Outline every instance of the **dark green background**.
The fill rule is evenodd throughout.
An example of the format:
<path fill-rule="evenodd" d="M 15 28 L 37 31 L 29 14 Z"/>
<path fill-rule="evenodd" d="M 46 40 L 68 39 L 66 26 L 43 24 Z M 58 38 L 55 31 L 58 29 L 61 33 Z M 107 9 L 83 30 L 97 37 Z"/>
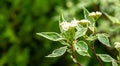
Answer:
<path fill-rule="evenodd" d="M 53 42 L 46 39 L 42 37 L 37 36 L 36 33 L 41 32 L 49 31 L 53 32 L 52 31 L 60 33 L 58 25 L 59 19 L 59 15 L 61 10 L 66 17 L 66 20 L 70 20 L 74 18 L 78 19 L 82 19 L 83 17 L 83 12 L 82 7 L 86 7 L 90 12 L 95 11 L 102 11 L 107 12 L 107 13 L 120 19 L 120 1 L 118 0 L 0 0 L 0 66 L 77 66 L 77 65 L 73 63 L 73 62 L 70 58 L 68 53 L 65 53 L 63 56 L 55 58 L 46 58 L 44 57 L 53 51 L 53 50 L 62 46 L 59 42 Z M 112 31 L 110 30 L 116 28 L 120 25 L 116 25 L 112 24 L 104 15 L 97 21 L 98 32 L 105 32 L 114 36 L 110 37 L 112 47 L 115 41 L 120 41 L 120 29 L 119 29 Z M 116 58 L 116 52 L 114 49 L 110 48 L 107 47 L 107 48 L 98 41 L 96 41 L 95 48 L 98 54 L 99 53 L 105 53 L 109 54 L 113 57 Z M 92 57 L 91 58 L 87 57 L 79 56 L 78 54 L 78 59 L 79 59 L 83 66 L 99 66 L 97 61 L 96 58 Z M 111 66 L 111 63 L 104 63 L 103 61 L 104 66 Z M 91 50 L 89 50 L 90 53 L 93 57 L 93 55 L 91 52 Z"/>

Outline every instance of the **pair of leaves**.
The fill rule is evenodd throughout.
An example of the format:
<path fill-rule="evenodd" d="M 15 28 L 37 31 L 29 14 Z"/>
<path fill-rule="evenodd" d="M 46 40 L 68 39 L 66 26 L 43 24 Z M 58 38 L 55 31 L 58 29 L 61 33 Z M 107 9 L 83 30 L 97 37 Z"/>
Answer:
<path fill-rule="evenodd" d="M 112 62 L 112 66 L 118 66 L 117 61 L 110 56 L 111 55 L 103 54 L 97 54 L 101 59 L 102 61 L 107 62 Z"/>
<path fill-rule="evenodd" d="M 83 56 L 89 56 L 90 57 L 89 53 L 88 52 L 88 46 L 86 42 L 82 41 L 78 41 L 75 45 L 75 50 L 76 48 L 77 53 Z"/>
<path fill-rule="evenodd" d="M 83 41 L 80 41 L 75 44 L 75 49 L 77 52 L 79 54 L 83 56 L 89 56 L 90 57 L 89 53 L 88 52 L 88 48 L 87 44 Z M 52 53 L 45 57 L 58 57 L 62 55 L 66 52 L 67 48 L 67 46 L 65 46 L 58 49 L 55 49 Z"/>
<path fill-rule="evenodd" d="M 37 35 L 41 36 L 50 40 L 55 41 L 61 41 L 65 39 L 63 38 L 61 38 L 63 37 L 59 34 L 55 32 L 40 32 L 42 33 L 37 33 Z M 64 47 L 63 47 L 56 49 L 50 54 L 47 56 L 45 57 L 58 57 L 62 55 L 66 52 L 67 48 L 67 46 L 66 46 Z"/>
<path fill-rule="evenodd" d="M 53 41 L 57 41 L 64 40 L 64 38 L 59 34 L 55 32 L 40 32 L 42 33 L 37 33 L 37 35 L 41 36 L 48 39 Z"/>

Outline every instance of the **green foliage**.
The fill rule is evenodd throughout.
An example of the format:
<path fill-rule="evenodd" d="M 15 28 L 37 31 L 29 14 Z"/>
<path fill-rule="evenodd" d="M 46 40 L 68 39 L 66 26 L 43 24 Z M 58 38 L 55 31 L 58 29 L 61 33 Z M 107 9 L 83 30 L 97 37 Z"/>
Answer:
<path fill-rule="evenodd" d="M 37 35 L 39 35 L 53 41 L 59 41 L 65 39 L 63 38 L 62 37 L 60 34 L 53 32 L 43 32 L 41 33 L 37 33 Z"/>
<path fill-rule="evenodd" d="M 60 15 L 59 26 L 59 27 L 61 31 L 61 35 L 58 34 L 54 32 L 45 32 L 37 33 L 37 35 L 39 35 L 53 41 L 59 41 L 63 44 L 67 46 L 63 47 L 62 47 L 53 51 L 51 55 L 50 53 L 47 57 L 56 57 L 60 56 L 64 54 L 67 49 L 69 53 L 70 53 L 71 57 L 76 64 L 78 64 L 78 66 L 82 66 L 82 63 L 81 65 L 74 54 L 74 53 L 76 50 L 78 54 L 84 56 L 89 56 L 90 58 L 90 54 L 88 52 L 88 45 L 87 43 L 93 44 L 89 46 L 92 50 L 97 59 L 100 64 L 101 65 L 102 65 L 100 59 L 96 56 L 98 56 L 105 62 L 112 62 L 112 65 L 114 66 L 113 64 L 117 65 L 118 64 L 114 61 L 117 61 L 110 56 L 106 54 L 96 54 L 96 52 L 94 48 L 94 43 L 97 38 L 100 42 L 109 47 L 111 47 L 109 41 L 108 37 L 104 34 L 100 34 L 98 33 L 97 35 L 96 30 L 96 19 L 97 19 L 103 14 L 100 12 L 95 12 L 89 13 L 87 9 L 84 8 L 84 18 L 86 19 L 77 20 L 75 19 L 70 21 L 72 22 L 68 22 L 68 21 L 64 19 L 63 15 Z M 92 30 L 92 33 L 89 33 L 89 29 Z M 59 38 L 65 38 L 66 41 L 65 41 Z M 63 22 L 60 22 L 61 21 Z"/>
<path fill-rule="evenodd" d="M 96 34 L 98 35 L 98 39 L 101 43 L 105 44 L 105 45 L 110 47 L 110 45 L 108 37 L 103 34 Z"/>
<path fill-rule="evenodd" d="M 107 53 L 114 58 L 118 57 L 117 58 L 117 59 L 112 61 L 113 66 L 117 66 L 116 62 L 120 62 L 119 56 L 118 50 L 114 50 L 114 42 L 120 42 L 120 23 L 119 25 L 120 17 L 120 1 L 118 0 L 64 0 L 66 1 L 60 0 L 0 0 L 0 66 L 76 66 L 69 58 L 67 53 L 64 55 L 58 58 L 54 58 L 50 59 L 45 57 L 49 52 L 49 51 L 53 50 L 53 49 L 61 46 L 61 44 L 68 46 L 70 46 L 66 49 L 72 48 L 70 44 L 66 42 L 71 42 L 72 39 L 73 41 L 75 37 L 67 37 L 70 40 L 66 40 L 65 35 L 64 37 L 65 39 L 63 40 L 64 31 L 62 29 L 61 32 L 63 33 L 60 33 L 58 25 L 58 21 L 60 22 L 67 21 L 69 22 L 75 18 L 78 20 L 85 19 L 89 19 L 91 24 L 88 25 L 88 28 L 84 28 L 87 30 L 84 32 L 80 31 L 85 26 L 79 25 L 79 27 L 75 27 L 75 32 L 80 32 L 84 34 L 79 34 L 78 39 L 77 37 L 77 42 L 82 40 L 83 41 L 89 46 L 94 45 L 94 41 L 95 43 L 95 47 L 96 53 L 102 53 L 100 54 Z M 47 32 L 49 31 L 56 32 L 61 34 L 62 38 L 60 36 L 60 43 L 54 42 L 49 41 L 45 39 L 43 39 L 37 35 L 35 35 L 35 33 L 42 32 Z M 91 55 L 94 53 L 90 50 L 89 49 L 90 56 L 92 56 L 91 58 L 87 57 L 83 57 L 82 55 L 77 56 L 78 61 L 80 61 L 83 66 L 97 66 L 99 65 L 95 58 L 95 56 Z M 98 36 L 94 34 L 97 33 L 101 34 L 105 33 L 109 34 L 109 39 L 111 46 L 112 47 L 105 47 L 108 45 L 101 45 L 102 42 L 99 42 L 97 39 Z M 93 11 L 102 11 L 103 15 L 98 19 L 89 17 L 89 13 Z M 73 30 L 71 33 L 67 33 L 71 36 L 75 36 L 76 33 L 73 33 L 74 31 Z M 111 64 L 107 63 L 104 63 L 103 66 L 111 66 Z M 59 21 L 59 14 L 62 15 L 61 18 L 62 20 Z M 73 46 L 73 50 L 76 55 L 75 48 Z M 67 50 L 68 53 L 72 50 Z M 95 26 L 97 27 L 95 29 L 94 25 Z M 58 38 L 58 33 L 57 36 Z"/>
<path fill-rule="evenodd" d="M 112 60 L 112 65 L 114 66 L 118 66 L 117 61 L 116 60 Z"/>
<path fill-rule="evenodd" d="M 78 30 L 75 34 L 75 39 L 79 38 L 80 37 L 85 35 L 87 31 L 87 28 L 82 28 Z"/>
<path fill-rule="evenodd" d="M 88 52 L 88 44 L 87 46 L 86 42 L 82 41 L 78 41 L 75 45 L 75 46 L 77 53 L 78 53 L 83 56 L 89 56 L 90 57 L 89 53 Z"/>
<path fill-rule="evenodd" d="M 101 61 L 108 62 L 112 62 L 112 60 L 114 60 L 112 57 L 106 54 L 96 54 L 103 60 Z"/>
<path fill-rule="evenodd" d="M 53 54 L 49 54 L 48 56 L 45 57 L 57 57 L 62 55 L 66 52 L 67 48 L 67 46 L 63 47 L 62 47 L 58 49 L 56 49 L 51 53 Z"/>
<path fill-rule="evenodd" d="M 110 56 L 106 54 L 96 54 L 103 60 L 101 61 L 108 62 L 112 62 L 112 66 L 118 66 L 117 61 Z"/>

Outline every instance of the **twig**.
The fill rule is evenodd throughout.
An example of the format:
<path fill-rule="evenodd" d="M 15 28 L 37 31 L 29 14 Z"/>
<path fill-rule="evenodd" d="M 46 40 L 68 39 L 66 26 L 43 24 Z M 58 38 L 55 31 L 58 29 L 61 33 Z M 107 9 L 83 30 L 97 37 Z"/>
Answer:
<path fill-rule="evenodd" d="M 79 63 L 81 62 L 78 62 L 74 54 L 72 54 L 72 58 L 75 63 L 79 66 L 83 66 Z"/>
<path fill-rule="evenodd" d="M 71 46 L 71 57 L 75 63 L 79 66 L 82 66 L 80 62 L 79 63 L 75 55 L 74 54 L 74 46 Z"/>
<path fill-rule="evenodd" d="M 94 47 L 94 43 L 93 46 L 91 48 L 93 52 L 93 53 L 95 56 L 97 60 L 100 65 L 101 66 L 103 66 L 101 61 L 97 55 L 96 54 L 95 48 Z"/>

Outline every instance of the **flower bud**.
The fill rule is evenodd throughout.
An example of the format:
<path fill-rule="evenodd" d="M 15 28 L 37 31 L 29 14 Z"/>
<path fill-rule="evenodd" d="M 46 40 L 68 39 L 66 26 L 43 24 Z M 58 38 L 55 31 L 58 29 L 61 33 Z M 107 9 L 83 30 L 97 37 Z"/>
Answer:
<path fill-rule="evenodd" d="M 120 42 L 116 42 L 114 43 L 115 45 L 116 50 L 118 48 L 120 48 Z"/>
<path fill-rule="evenodd" d="M 63 23 L 60 23 L 61 28 L 66 31 L 68 31 L 68 30 L 70 27 L 70 23 L 66 22 L 61 22 Z"/>
<path fill-rule="evenodd" d="M 72 20 L 70 25 L 72 26 L 70 27 L 76 27 L 78 25 L 79 21 L 79 20 L 74 19 L 75 20 Z"/>
<path fill-rule="evenodd" d="M 96 16 L 101 16 L 103 14 L 100 12 L 96 11 Z"/>
<path fill-rule="evenodd" d="M 89 13 L 89 16 L 95 19 L 96 21 L 102 14 L 102 13 L 98 11 L 94 12 Z"/>
<path fill-rule="evenodd" d="M 85 19 L 81 20 L 80 20 L 79 24 L 81 24 L 81 25 L 86 27 L 87 26 L 90 24 L 90 21 Z"/>
<path fill-rule="evenodd" d="M 75 19 L 70 22 L 62 22 L 60 25 L 63 30 L 68 31 L 68 30 L 76 27 L 77 26 L 79 21 Z"/>
<path fill-rule="evenodd" d="M 96 15 L 96 13 L 95 12 L 91 12 L 90 14 L 89 12 L 89 16 L 94 18 Z"/>

